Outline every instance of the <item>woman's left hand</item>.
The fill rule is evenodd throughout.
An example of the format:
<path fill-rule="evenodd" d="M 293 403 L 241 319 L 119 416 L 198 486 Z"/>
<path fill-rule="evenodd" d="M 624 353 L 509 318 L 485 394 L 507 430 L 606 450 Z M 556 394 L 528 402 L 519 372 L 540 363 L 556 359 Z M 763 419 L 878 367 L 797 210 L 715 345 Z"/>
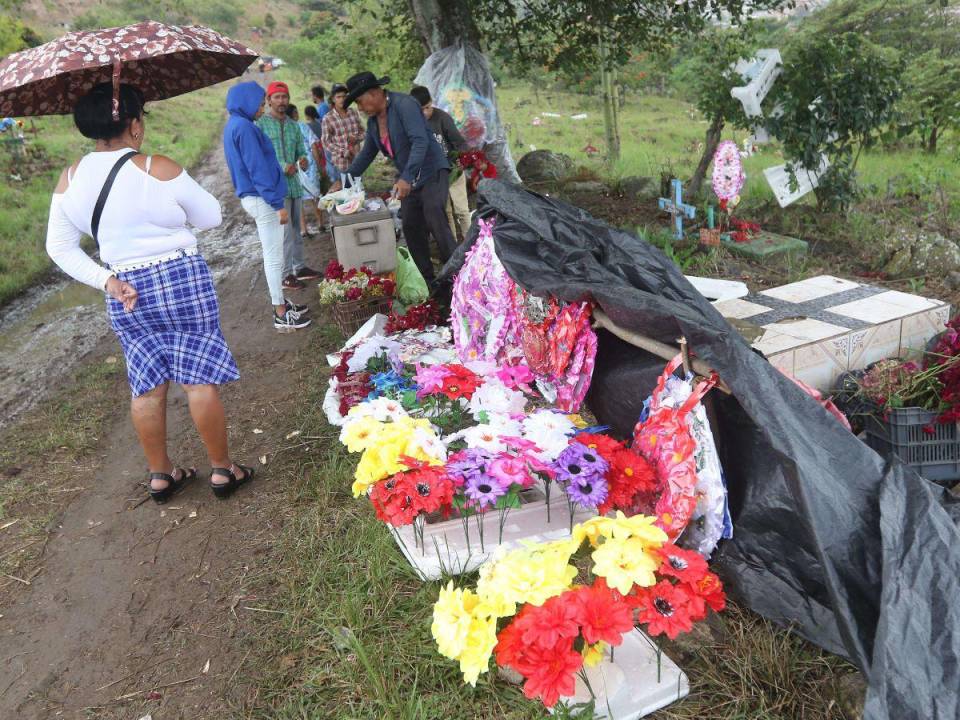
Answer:
<path fill-rule="evenodd" d="M 111 276 L 107 281 L 105 289 L 108 294 L 116 300 L 122 303 L 126 312 L 132 312 L 136 304 L 138 297 L 138 292 L 133 286 L 126 282 L 119 280 L 116 276 Z"/>

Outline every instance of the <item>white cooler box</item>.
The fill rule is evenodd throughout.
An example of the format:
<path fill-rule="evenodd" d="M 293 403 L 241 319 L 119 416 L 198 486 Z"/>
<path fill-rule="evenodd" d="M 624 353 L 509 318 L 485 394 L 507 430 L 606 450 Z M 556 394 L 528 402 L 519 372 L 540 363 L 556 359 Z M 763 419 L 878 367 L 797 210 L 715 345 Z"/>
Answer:
<path fill-rule="evenodd" d="M 397 259 L 395 226 L 390 210 L 370 211 L 342 215 L 334 209 L 331 213 L 331 222 L 338 261 L 347 269 L 356 268 L 365 265 L 377 273 L 385 273 L 395 270 Z"/>

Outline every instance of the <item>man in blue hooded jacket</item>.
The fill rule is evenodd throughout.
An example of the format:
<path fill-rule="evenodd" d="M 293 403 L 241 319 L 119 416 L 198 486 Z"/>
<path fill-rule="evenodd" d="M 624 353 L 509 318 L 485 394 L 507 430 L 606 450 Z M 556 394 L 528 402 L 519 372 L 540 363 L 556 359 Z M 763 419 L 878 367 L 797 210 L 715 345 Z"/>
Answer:
<path fill-rule="evenodd" d="M 262 246 L 265 275 L 274 310 L 274 327 L 280 331 L 290 332 L 310 325 L 310 321 L 302 316 L 309 310 L 284 299 L 282 284 L 284 233 L 282 225 L 288 223 L 288 214 L 284 204 L 287 191 L 287 182 L 278 162 L 272 143 L 254 122 L 264 111 L 266 92 L 257 82 L 244 82 L 230 87 L 225 104 L 230 115 L 223 132 L 224 151 L 234 187 L 244 209 L 255 221 Z"/>

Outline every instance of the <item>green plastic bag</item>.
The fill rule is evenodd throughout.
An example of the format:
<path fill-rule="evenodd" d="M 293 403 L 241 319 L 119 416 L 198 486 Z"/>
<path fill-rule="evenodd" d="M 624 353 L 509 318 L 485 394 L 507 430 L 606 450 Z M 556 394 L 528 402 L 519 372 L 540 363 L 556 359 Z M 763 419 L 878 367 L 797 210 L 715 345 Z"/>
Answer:
<path fill-rule="evenodd" d="M 423 277 L 409 253 L 408 247 L 398 246 L 397 251 L 396 284 L 394 306 L 394 311 L 403 315 L 409 307 L 425 302 L 429 297 L 429 289 Z"/>

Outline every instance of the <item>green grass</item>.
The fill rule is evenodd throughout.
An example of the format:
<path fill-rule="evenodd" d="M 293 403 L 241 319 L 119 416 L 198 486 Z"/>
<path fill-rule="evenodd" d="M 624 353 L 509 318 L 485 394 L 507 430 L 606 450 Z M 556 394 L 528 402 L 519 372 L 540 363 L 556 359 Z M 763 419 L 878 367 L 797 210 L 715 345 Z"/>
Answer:
<path fill-rule="evenodd" d="M 601 175 L 615 178 L 636 175 L 658 178 L 664 173 L 680 177 L 690 177 L 700 157 L 707 125 L 692 104 L 671 97 L 629 95 L 621 115 L 621 160 L 609 169 L 604 162 L 605 140 L 602 110 L 599 97 L 556 91 L 539 90 L 539 101 L 528 86 L 506 83 L 498 88 L 498 102 L 505 122 L 511 125 L 508 134 L 515 160 L 534 147 L 569 154 L 576 163 Z M 946 139 L 938 155 L 926 155 L 918 149 L 889 150 L 877 149 L 865 152 L 858 163 L 861 186 L 872 196 L 887 194 L 889 182 L 894 195 L 917 194 L 935 201 L 941 189 L 951 201 L 960 199 L 960 167 L 956 137 L 952 135 Z M 743 161 L 748 178 L 742 196 L 752 205 L 774 200 L 762 169 L 783 163 L 777 145 L 762 146 L 760 153 Z M 723 138 L 742 142 L 748 133 L 728 128 Z M 589 143 L 601 153 L 590 158 L 583 150 Z M 568 116 L 587 112 L 587 119 L 575 121 Z M 560 113 L 562 118 L 543 117 L 542 112 Z M 531 124 L 534 116 L 541 116 L 542 125 L 536 127 Z M 797 204 L 810 204 L 814 202 L 811 194 Z"/>
<path fill-rule="evenodd" d="M 438 720 L 530 720 L 549 717 L 542 706 L 492 672 L 481 676 L 476 688 L 464 685 L 456 664 L 437 654 L 430 632 L 432 607 L 442 583 L 419 581 L 367 501 L 352 498 L 350 487 L 356 460 L 337 441 L 337 429 L 326 424 L 320 406 L 329 371 L 314 360 L 339 344 L 337 334 L 326 329 L 296 363 L 305 392 L 292 423 L 317 444 L 304 456 L 273 467 L 286 485 L 286 497 L 279 503 L 286 517 L 267 573 L 253 591 L 271 610 L 248 643 L 256 668 L 247 706 L 236 709 L 239 717 L 276 720 L 323 718 L 331 720 Z M 748 612 L 732 608 L 668 651 L 688 672 L 694 686 L 690 697 L 651 717 L 655 720 L 796 720 L 835 720 L 844 717 L 835 707 L 834 681 L 852 672 L 847 664 Z"/>
<path fill-rule="evenodd" d="M 54 116 L 32 120 L 37 134 L 27 133 L 28 143 L 38 159 L 27 165 L 17 162 L 4 150 L 0 150 L 0 166 L 3 181 L 0 185 L 0 306 L 42 278 L 53 267 L 44 247 L 50 196 L 62 168 L 92 149 L 93 143 L 79 135 L 70 116 Z M 144 152 L 168 155 L 186 167 L 194 166 L 218 140 L 222 126 L 224 101 L 227 88 L 225 84 L 161 102 L 148 104 Z M 11 173 L 20 174 L 21 180 L 10 178 Z M 31 121 L 26 119 L 26 128 L 30 129 Z"/>

